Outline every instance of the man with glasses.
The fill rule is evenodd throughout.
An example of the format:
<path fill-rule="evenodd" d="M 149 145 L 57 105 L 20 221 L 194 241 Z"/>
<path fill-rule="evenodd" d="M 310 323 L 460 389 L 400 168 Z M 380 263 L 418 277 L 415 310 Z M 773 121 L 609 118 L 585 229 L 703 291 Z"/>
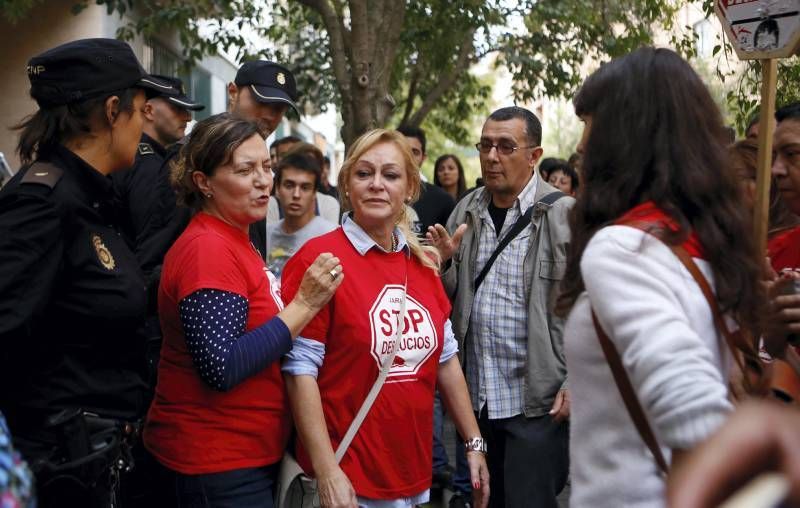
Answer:
<path fill-rule="evenodd" d="M 442 250 L 443 257 L 452 261 L 442 274 L 443 282 L 453 301 L 452 322 L 465 366 L 470 395 L 488 450 L 492 507 L 557 507 L 556 497 L 566 484 L 568 469 L 568 430 L 569 402 L 563 346 L 563 320 L 551 313 L 558 283 L 563 275 L 570 236 L 567 215 L 575 200 L 546 183 L 533 171 L 542 154 L 540 121 L 530 111 L 519 107 L 506 107 L 493 112 L 485 122 L 478 145 L 484 185 L 461 200 L 448 220 L 447 231 L 439 225 L 429 230 L 429 239 Z"/>

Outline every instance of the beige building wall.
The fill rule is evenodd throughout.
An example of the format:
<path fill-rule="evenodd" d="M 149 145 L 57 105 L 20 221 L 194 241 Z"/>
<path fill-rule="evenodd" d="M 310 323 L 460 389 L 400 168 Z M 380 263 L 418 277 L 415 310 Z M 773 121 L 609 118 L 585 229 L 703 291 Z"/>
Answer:
<path fill-rule="evenodd" d="M 13 171 L 19 168 L 19 160 L 15 152 L 17 133 L 9 129 L 24 117 L 36 111 L 36 105 L 29 95 L 29 82 L 27 78 L 26 67 L 29 58 L 49 48 L 78 38 L 95 37 L 113 37 L 119 23 L 107 15 L 103 7 L 91 4 L 76 17 L 71 13 L 70 7 L 76 3 L 71 0 L 54 0 L 35 5 L 28 18 L 13 25 L 0 16 L 0 63 L 4 69 L 3 78 L 0 82 L 0 150 L 6 157 Z"/>
<path fill-rule="evenodd" d="M 31 57 L 57 45 L 81 38 L 104 37 L 115 37 L 117 29 L 129 21 L 127 15 L 123 18 L 116 14 L 108 15 L 105 7 L 90 3 L 79 15 L 72 15 L 71 8 L 76 2 L 72 0 L 49 0 L 35 5 L 26 19 L 16 24 L 11 24 L 0 16 L 0 64 L 3 70 L 3 78 L 0 82 L 0 149 L 14 172 L 19 168 L 19 160 L 15 152 L 18 134 L 10 128 L 38 108 L 29 95 L 29 83 L 26 71 L 27 62 Z M 227 105 L 226 84 L 234 79 L 237 68 L 231 61 L 219 56 L 207 56 L 197 63 L 198 67 L 210 75 L 211 98 L 208 112 L 212 114 L 224 111 Z M 181 55 L 180 43 L 174 33 L 157 37 L 157 41 L 176 55 Z M 130 44 L 140 61 L 145 64 L 145 46 L 143 38 L 137 36 Z"/>

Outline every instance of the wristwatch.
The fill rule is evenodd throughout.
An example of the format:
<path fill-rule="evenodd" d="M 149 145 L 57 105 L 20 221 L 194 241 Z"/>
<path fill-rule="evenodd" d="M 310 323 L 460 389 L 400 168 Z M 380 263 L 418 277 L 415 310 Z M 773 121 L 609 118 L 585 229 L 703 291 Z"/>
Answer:
<path fill-rule="evenodd" d="M 485 440 L 481 437 L 473 437 L 464 441 L 465 448 L 467 452 L 473 451 L 478 452 L 485 454 L 487 453 L 487 444 Z"/>

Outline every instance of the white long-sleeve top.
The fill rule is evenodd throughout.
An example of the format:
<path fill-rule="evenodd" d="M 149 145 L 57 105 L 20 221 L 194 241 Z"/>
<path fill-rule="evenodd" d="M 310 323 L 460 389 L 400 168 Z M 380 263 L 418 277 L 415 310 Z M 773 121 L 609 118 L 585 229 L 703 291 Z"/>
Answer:
<path fill-rule="evenodd" d="M 652 455 L 640 437 L 626 408 L 601 349 L 591 318 L 592 307 L 602 327 L 616 348 L 668 462 L 671 449 L 690 449 L 707 437 L 720 426 L 732 408 L 728 398 L 727 382 L 731 356 L 723 339 L 718 336 L 710 308 L 695 280 L 668 247 L 651 235 L 628 226 L 610 226 L 598 231 L 588 244 L 580 264 L 586 290 L 578 299 L 569 316 L 564 335 L 572 404 L 570 451 L 572 482 L 571 508 L 659 507 L 664 504 L 664 483 Z M 710 282 L 714 280 L 707 261 L 694 259 Z"/>

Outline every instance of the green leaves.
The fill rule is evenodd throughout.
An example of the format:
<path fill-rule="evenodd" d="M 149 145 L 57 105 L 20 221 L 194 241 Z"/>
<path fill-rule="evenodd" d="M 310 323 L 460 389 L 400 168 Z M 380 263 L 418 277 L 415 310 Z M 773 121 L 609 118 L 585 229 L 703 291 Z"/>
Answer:
<path fill-rule="evenodd" d="M 589 72 L 604 62 L 652 42 L 655 32 L 673 33 L 668 44 L 689 59 L 696 56 L 696 41 L 692 27 L 675 28 L 679 6 L 692 4 L 713 18 L 715 0 L 689 0 L 682 2 L 660 0 L 390 0 L 399 4 L 376 0 L 73 0 L 72 13 L 78 15 L 93 3 L 129 21 L 116 34 L 122 39 L 173 34 L 180 40 L 187 65 L 223 49 L 237 59 L 265 57 L 283 62 L 295 71 L 301 93 L 301 106 L 308 112 L 323 111 L 328 104 L 336 104 L 343 116 L 347 141 L 369 125 L 409 123 L 422 126 L 459 143 L 473 140 L 476 121 L 489 111 L 493 76 L 479 77 L 470 73 L 470 67 L 486 55 L 497 55 L 495 66 L 507 66 L 513 78 L 512 93 L 517 101 L 537 100 L 543 96 L 571 98 Z M 720 39 L 710 52 L 722 64 L 701 71 L 734 113 L 736 124 L 742 129 L 758 104 L 760 79 L 757 62 L 748 62 L 738 69 L 728 63 L 737 60 L 729 43 Z M 398 46 L 387 48 L 384 33 L 370 34 L 368 62 L 355 62 L 351 12 L 367 12 L 367 25 L 387 28 L 403 23 Z M 779 63 L 778 105 L 800 99 L 800 63 L 795 57 Z M 41 0 L 4 0 L 3 16 L 12 22 L 26 17 Z M 366 72 L 375 89 L 356 98 L 352 91 L 355 76 Z M 356 125 L 354 112 L 368 111 L 372 116 L 371 122 Z M 393 6 L 405 5 L 402 18 L 386 19 Z M 332 41 L 328 28 L 332 18 L 336 21 L 340 38 Z M 384 113 L 390 103 L 397 104 L 391 114 Z M 268 41 L 266 50 L 253 42 Z"/>
<path fill-rule="evenodd" d="M 528 0 L 525 4 L 524 24 L 528 32 L 523 37 L 512 33 L 501 38 L 498 65 L 508 65 L 517 83 L 514 92 L 519 100 L 532 100 L 544 95 L 552 97 L 572 97 L 588 71 L 587 66 L 595 66 L 646 44 L 652 44 L 653 30 L 670 26 L 677 8 L 670 2 L 651 0 Z"/>

